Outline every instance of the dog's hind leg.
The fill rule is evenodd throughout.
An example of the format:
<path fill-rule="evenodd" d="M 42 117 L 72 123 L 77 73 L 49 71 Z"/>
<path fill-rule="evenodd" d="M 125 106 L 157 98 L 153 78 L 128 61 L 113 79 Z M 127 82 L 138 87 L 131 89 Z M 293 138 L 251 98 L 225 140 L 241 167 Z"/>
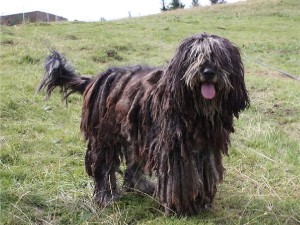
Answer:
<path fill-rule="evenodd" d="M 105 206 L 111 203 L 111 202 L 119 199 L 119 194 L 117 193 L 117 189 L 115 172 L 115 168 L 113 168 L 109 165 L 102 163 L 101 165 L 97 166 L 96 167 L 94 178 L 95 185 L 94 190 L 94 198 L 95 202 L 102 206 Z"/>
<path fill-rule="evenodd" d="M 130 190 L 137 191 L 151 195 L 154 193 L 155 187 L 154 183 L 147 179 L 146 175 L 144 173 L 139 165 L 135 164 L 132 165 L 127 167 L 125 172 L 124 179 L 124 183 L 123 185 L 126 191 L 132 191 Z"/>
<path fill-rule="evenodd" d="M 92 148 L 91 144 L 88 144 L 88 147 L 85 158 L 86 172 L 93 178 L 94 182 L 94 201 L 101 206 L 105 206 L 109 204 L 113 201 L 118 199 L 119 195 L 117 192 L 117 188 L 115 172 L 119 169 L 120 161 L 117 151 L 113 148 L 103 147 L 95 149 Z"/>

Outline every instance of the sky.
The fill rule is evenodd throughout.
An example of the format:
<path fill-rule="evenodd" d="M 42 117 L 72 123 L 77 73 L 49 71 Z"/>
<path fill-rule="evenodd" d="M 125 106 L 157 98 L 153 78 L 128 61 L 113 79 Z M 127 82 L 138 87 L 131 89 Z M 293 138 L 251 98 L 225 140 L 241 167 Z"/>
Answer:
<path fill-rule="evenodd" d="M 124 18 L 129 17 L 129 11 L 132 17 L 136 17 L 160 13 L 161 4 L 161 0 L 3 0 L 0 4 L 0 15 L 6 15 L 20 13 L 22 12 L 39 11 L 50 13 L 67 18 L 70 21 L 78 20 L 83 21 L 98 21 L 102 18 L 109 20 Z M 192 0 L 182 0 L 181 2 L 185 4 L 185 8 L 190 8 Z M 209 5 L 209 0 L 199 0 L 200 5 Z M 227 0 L 227 2 L 234 2 L 240 0 Z M 170 2 L 172 0 L 166 0 L 166 2 Z"/>

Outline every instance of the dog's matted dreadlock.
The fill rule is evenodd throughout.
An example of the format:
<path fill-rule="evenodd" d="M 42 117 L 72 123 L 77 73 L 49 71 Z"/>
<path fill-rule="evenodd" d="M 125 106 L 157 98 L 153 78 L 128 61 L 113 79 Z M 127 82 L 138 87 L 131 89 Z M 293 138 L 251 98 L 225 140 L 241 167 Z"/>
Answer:
<path fill-rule="evenodd" d="M 105 206 L 118 196 L 118 191 L 115 173 L 119 170 L 120 162 L 124 158 L 127 166 L 124 177 L 124 187 L 132 188 L 149 194 L 153 193 L 164 208 L 167 214 L 173 213 L 183 215 L 195 214 L 211 206 L 217 189 L 216 186 L 223 178 L 222 154 L 228 154 L 228 149 L 230 133 L 234 132 L 233 119 L 250 104 L 244 81 L 244 70 L 239 51 L 229 40 L 213 35 L 202 33 L 183 40 L 177 49 L 174 56 L 164 68 L 153 68 L 140 66 L 117 68 L 111 68 L 92 78 L 78 75 L 66 62 L 63 56 L 54 50 L 47 58 L 45 64 L 45 75 L 37 90 L 45 89 L 48 97 L 56 86 L 60 86 L 65 97 L 75 92 L 83 93 L 83 100 L 81 130 L 87 143 L 87 150 L 85 158 L 86 172 L 94 179 L 94 199 L 101 205 Z M 157 176 L 157 184 L 147 180 L 145 174 Z"/>

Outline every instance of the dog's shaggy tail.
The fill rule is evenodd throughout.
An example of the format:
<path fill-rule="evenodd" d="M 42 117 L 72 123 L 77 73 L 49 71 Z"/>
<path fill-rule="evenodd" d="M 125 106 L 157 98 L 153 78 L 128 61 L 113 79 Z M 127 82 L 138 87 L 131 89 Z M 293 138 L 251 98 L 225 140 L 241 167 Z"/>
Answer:
<path fill-rule="evenodd" d="M 71 66 L 68 65 L 66 60 L 64 56 L 58 53 L 55 49 L 51 49 L 51 54 L 45 59 L 44 68 L 45 71 L 43 79 L 40 82 L 37 88 L 37 93 L 44 89 L 46 93 L 46 99 L 48 99 L 54 89 L 58 86 L 61 88 L 61 92 L 63 96 L 63 99 L 67 99 L 70 94 L 77 92 L 83 94 L 87 86 L 90 82 L 92 78 L 85 76 L 81 76 L 74 71 Z"/>

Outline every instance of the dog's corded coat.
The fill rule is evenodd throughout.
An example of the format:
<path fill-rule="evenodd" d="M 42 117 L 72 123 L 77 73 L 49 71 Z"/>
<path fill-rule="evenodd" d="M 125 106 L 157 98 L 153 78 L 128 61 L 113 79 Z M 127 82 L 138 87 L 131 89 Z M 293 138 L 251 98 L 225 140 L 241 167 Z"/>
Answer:
<path fill-rule="evenodd" d="M 226 39 L 213 35 L 202 33 L 183 40 L 177 49 L 174 56 L 164 68 L 152 68 L 139 66 L 119 68 L 111 68 L 95 77 L 90 78 L 76 74 L 59 53 L 53 50 L 51 55 L 45 60 L 45 75 L 38 88 L 39 91 L 44 88 L 48 97 L 56 86 L 60 86 L 65 97 L 74 92 L 83 93 L 83 101 L 81 125 L 81 130 L 88 144 L 85 158 L 86 172 L 94 179 L 95 187 L 94 193 L 96 201 L 101 205 L 105 205 L 118 196 L 115 173 L 119 170 L 120 163 L 124 158 L 127 166 L 124 179 L 124 186 L 131 188 L 135 188 L 150 194 L 154 191 L 155 196 L 164 208 L 166 213 L 186 214 L 191 215 L 210 207 L 216 192 L 216 186 L 223 178 L 222 154 L 228 154 L 229 136 L 234 131 L 233 119 L 250 104 L 244 81 L 244 70 L 239 50 Z M 144 173 L 157 176 L 157 185 L 147 181 Z"/>

